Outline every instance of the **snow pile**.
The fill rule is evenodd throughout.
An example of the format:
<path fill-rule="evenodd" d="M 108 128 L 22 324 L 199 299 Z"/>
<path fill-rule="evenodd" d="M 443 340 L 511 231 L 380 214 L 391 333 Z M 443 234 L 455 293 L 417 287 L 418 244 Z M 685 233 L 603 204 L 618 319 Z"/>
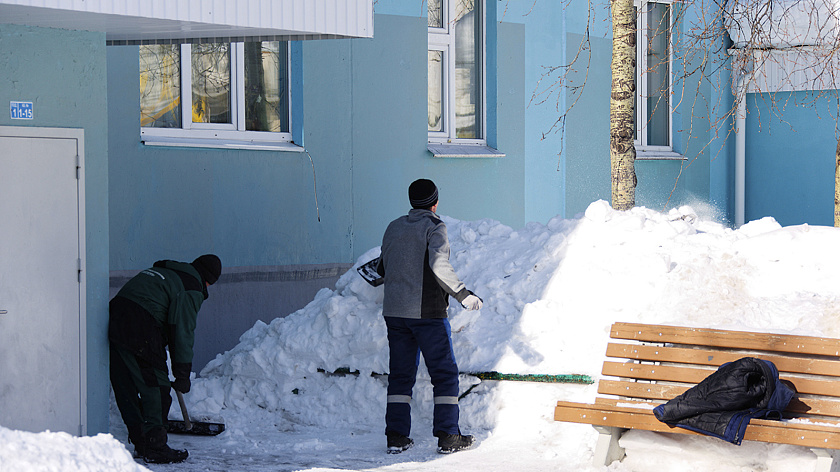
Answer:
<path fill-rule="evenodd" d="M 570 220 L 554 218 L 545 225 L 533 223 L 518 231 L 492 220 L 465 222 L 445 217 L 451 244 L 451 262 L 466 285 L 485 301 L 483 310 L 468 313 L 455 303 L 450 308 L 454 349 L 462 373 L 494 371 L 518 374 L 584 374 L 598 378 L 610 326 L 615 320 L 832 336 L 839 336 L 837 298 L 840 293 L 840 251 L 828 250 L 840 242 L 840 234 L 833 228 L 803 226 L 783 228 L 770 217 L 750 223 L 736 231 L 700 217 L 689 206 L 663 213 L 641 208 L 625 212 L 613 211 L 606 201 L 593 202 L 581 218 Z M 290 429 L 305 425 L 324 427 L 358 425 L 381 429 L 384 412 L 385 380 L 371 374 L 388 373 L 387 338 L 380 311 L 384 287 L 372 288 L 351 269 L 339 279 L 334 290 L 323 289 L 308 306 L 284 318 L 257 324 L 242 336 L 240 344 L 208 364 L 201 372 L 190 395 L 194 410 L 225 419 L 230 428 L 249 428 L 270 418 L 271 428 Z M 462 400 L 462 425 L 498 433 L 498 414 L 503 398 L 491 389 L 477 389 Z M 431 392 L 422 367 L 413 405 L 419 418 L 431 417 Z M 592 399 L 595 387 L 578 387 L 571 395 L 581 399 Z M 462 376 L 462 392 L 479 382 L 472 376 Z M 376 247 L 359 258 L 357 266 L 379 255 Z M 342 369 L 360 372 L 356 375 L 332 376 L 324 374 Z"/>
<path fill-rule="evenodd" d="M 148 470 L 135 462 L 130 454 L 119 441 L 115 440 L 110 434 L 102 434 L 92 437 L 75 437 L 63 432 L 53 432 L 33 433 L 11 430 L 0 426 L 0 471 L 52 472 L 63 471 L 86 472 L 139 472 Z"/>
<path fill-rule="evenodd" d="M 817 457 L 807 448 L 749 442 L 737 446 L 709 437 L 629 431 L 620 439 L 628 457 L 608 467 L 591 465 L 597 433 L 589 426 L 552 421 L 556 400 L 593 401 L 597 386 L 517 382 L 480 382 L 475 376 L 461 375 L 461 428 L 480 440 L 476 448 L 449 456 L 436 455 L 431 434 L 432 390 L 423 364 L 412 402 L 414 448 L 399 455 L 384 454 L 384 411 L 388 354 L 385 325 L 381 317 L 382 287 L 372 288 L 351 269 L 339 279 L 334 289 L 323 289 L 306 307 L 286 317 L 258 324 L 242 335 L 239 345 L 210 362 L 200 373 L 186 399 L 195 419 L 224 420 L 228 430 L 216 438 L 170 437 L 173 447 L 186 447 L 192 454 L 186 463 L 158 470 L 198 471 L 386 470 L 473 471 L 480 464 L 483 472 L 540 471 L 665 471 L 741 472 L 749 470 L 780 472 L 812 467 Z M 531 223 L 518 231 L 491 220 L 466 222 L 444 217 L 449 230 L 452 264 L 466 285 L 485 301 L 482 311 L 467 312 L 455 303 L 449 309 L 455 353 L 462 373 L 493 371 L 512 374 L 584 374 L 598 379 L 612 322 L 621 321 L 840 337 L 840 229 L 804 225 L 784 228 L 768 217 L 732 230 L 685 207 L 662 213 L 640 208 L 618 213 L 599 200 L 577 219 L 554 218 L 546 224 Z M 45 459 L 65 454 L 84 463 L 49 470 L 86 470 L 83 465 L 125 458 L 125 451 L 96 453 L 88 442 L 100 438 L 60 439 L 49 433 L 34 436 L 0 429 L 0 472 L 26 448 L 37 448 Z M 374 247 L 356 261 L 358 266 L 379 254 Z M 169 415 L 178 418 L 177 402 Z M 125 438 L 118 425 L 111 431 Z"/>

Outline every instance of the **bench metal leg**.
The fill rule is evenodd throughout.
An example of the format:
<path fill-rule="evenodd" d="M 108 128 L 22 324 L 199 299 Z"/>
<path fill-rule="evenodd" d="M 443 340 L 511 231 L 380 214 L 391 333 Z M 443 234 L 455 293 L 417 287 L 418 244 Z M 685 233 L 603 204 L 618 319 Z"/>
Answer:
<path fill-rule="evenodd" d="M 594 454 L 594 464 L 599 466 L 602 465 L 608 465 L 617 460 L 619 461 L 624 458 L 625 454 L 624 449 L 619 446 L 619 439 L 621 435 L 625 430 L 621 428 L 605 426 L 598 426 L 592 425 L 599 433 Z"/>
<path fill-rule="evenodd" d="M 833 451 L 826 449 L 813 448 L 811 449 L 817 456 L 817 463 L 815 468 L 815 472 L 840 472 L 840 461 L 835 460 Z"/>

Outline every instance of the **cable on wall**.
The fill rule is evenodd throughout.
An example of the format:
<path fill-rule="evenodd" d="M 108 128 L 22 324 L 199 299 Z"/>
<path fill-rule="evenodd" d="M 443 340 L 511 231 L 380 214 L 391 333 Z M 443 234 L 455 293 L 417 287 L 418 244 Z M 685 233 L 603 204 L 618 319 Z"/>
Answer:
<path fill-rule="evenodd" d="M 317 186 L 316 175 L 315 171 L 314 162 L 309 152 L 305 150 L 306 155 L 308 156 L 312 167 L 313 173 L 313 184 L 315 200 L 316 208 L 316 213 L 318 222 L 320 222 L 320 213 L 318 204 L 317 193 Z"/>

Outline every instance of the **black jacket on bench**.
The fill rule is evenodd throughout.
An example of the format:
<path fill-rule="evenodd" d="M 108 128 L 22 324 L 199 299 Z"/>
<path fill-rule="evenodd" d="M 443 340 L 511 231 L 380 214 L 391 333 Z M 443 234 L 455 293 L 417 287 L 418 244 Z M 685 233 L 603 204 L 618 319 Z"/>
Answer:
<path fill-rule="evenodd" d="M 721 365 L 719 369 L 692 388 L 664 404 L 654 408 L 654 414 L 657 419 L 672 426 L 676 426 L 724 439 L 737 445 L 741 443 L 746 428 L 751 418 L 781 419 L 783 411 L 795 394 L 794 390 L 779 380 L 777 367 L 771 362 L 749 357 Z"/>

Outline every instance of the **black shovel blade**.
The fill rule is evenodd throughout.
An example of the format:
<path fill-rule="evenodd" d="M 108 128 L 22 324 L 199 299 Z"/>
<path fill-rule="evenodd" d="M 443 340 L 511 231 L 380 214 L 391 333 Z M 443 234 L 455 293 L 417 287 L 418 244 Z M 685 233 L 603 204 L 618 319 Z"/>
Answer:
<path fill-rule="evenodd" d="M 169 420 L 167 429 L 169 433 L 176 434 L 187 434 L 209 436 L 214 436 L 222 433 L 225 429 L 225 425 L 221 423 L 215 423 L 191 421 L 191 429 L 187 429 L 185 422 L 176 420 Z"/>
<path fill-rule="evenodd" d="M 378 274 L 377 269 L 380 258 L 377 257 L 357 268 L 357 271 L 362 278 L 370 285 L 376 287 L 384 283 L 384 278 Z"/>

